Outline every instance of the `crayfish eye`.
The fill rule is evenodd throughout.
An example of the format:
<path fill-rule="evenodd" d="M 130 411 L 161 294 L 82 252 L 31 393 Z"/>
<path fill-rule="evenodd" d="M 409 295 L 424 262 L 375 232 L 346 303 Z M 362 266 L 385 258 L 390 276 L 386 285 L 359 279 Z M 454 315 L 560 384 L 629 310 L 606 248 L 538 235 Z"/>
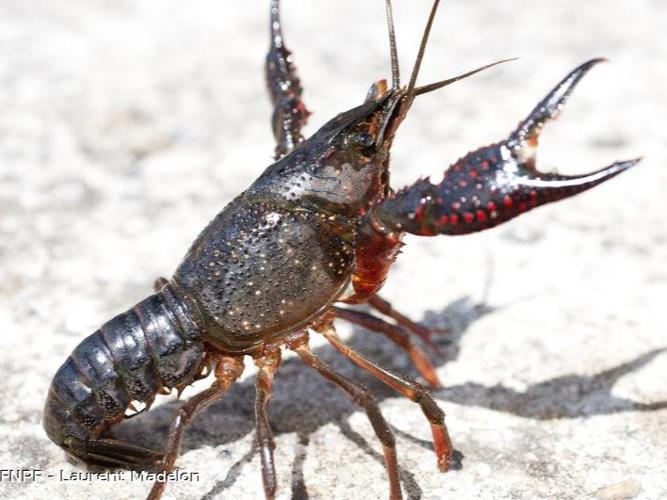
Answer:
<path fill-rule="evenodd" d="M 371 134 L 366 132 L 362 132 L 355 135 L 354 140 L 355 144 L 363 148 L 371 147 L 374 143 L 374 139 Z"/>

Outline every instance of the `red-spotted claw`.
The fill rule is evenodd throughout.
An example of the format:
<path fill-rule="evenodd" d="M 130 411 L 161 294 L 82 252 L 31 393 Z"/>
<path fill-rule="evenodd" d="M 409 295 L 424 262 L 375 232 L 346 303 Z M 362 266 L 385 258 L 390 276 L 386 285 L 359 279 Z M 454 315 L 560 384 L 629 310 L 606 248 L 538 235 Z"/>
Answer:
<path fill-rule="evenodd" d="M 566 198 L 591 188 L 634 166 L 640 159 L 618 162 L 591 173 L 571 176 L 539 172 L 535 166 L 535 155 L 539 135 L 545 123 L 557 116 L 577 83 L 595 65 L 605 59 L 593 59 L 579 66 L 566 76 L 536 107 L 506 140 L 471 152 L 448 168 L 440 184 L 432 184 L 428 179 L 424 179 L 384 199 L 374 210 L 375 220 L 387 229 L 428 236 L 439 234 L 460 235 L 492 228 L 535 207 Z"/>

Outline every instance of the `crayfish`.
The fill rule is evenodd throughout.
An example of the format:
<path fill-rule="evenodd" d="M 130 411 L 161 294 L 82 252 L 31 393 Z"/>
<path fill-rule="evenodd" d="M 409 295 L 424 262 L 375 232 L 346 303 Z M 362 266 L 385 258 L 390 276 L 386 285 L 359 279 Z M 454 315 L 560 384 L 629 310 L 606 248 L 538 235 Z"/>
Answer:
<path fill-rule="evenodd" d="M 395 134 L 418 96 L 442 88 L 502 61 L 433 84 L 417 86 L 417 78 L 439 1 L 434 1 L 408 83 L 401 85 L 390 0 L 386 1 L 391 61 L 391 82 L 382 79 L 372 84 L 363 103 L 334 117 L 307 139 L 301 132 L 310 114 L 302 99 L 302 87 L 290 52 L 285 46 L 279 14 L 279 0 L 271 0 L 270 46 L 266 61 L 266 79 L 273 106 L 272 126 L 276 141 L 275 160 L 252 185 L 230 202 L 197 237 L 171 279 L 156 281 L 156 293 L 111 320 L 79 344 L 54 376 L 46 404 L 43 424 L 49 437 L 71 456 L 97 467 L 156 468 L 165 473 L 174 470 L 185 428 L 204 408 L 218 400 L 242 374 L 244 356 L 251 356 L 257 367 L 255 421 L 266 498 L 273 498 L 276 492 L 273 439 L 267 415 L 274 377 L 284 348 L 293 350 L 304 363 L 348 394 L 366 413 L 383 450 L 391 499 L 402 498 L 394 436 L 369 390 L 330 368 L 309 347 L 309 332 L 324 336 L 342 355 L 418 405 L 431 428 L 438 469 L 447 471 L 453 451 L 443 412 L 424 386 L 379 366 L 350 348 L 337 334 L 333 323 L 337 317 L 381 333 L 405 350 L 428 385 L 438 386 L 438 376 L 413 334 L 429 344 L 433 332 L 402 315 L 377 295 L 399 252 L 404 235 L 462 235 L 493 228 L 536 207 L 583 192 L 631 168 L 638 160 L 618 162 L 589 174 L 569 176 L 538 171 L 535 156 L 539 135 L 546 122 L 557 115 L 581 78 L 602 59 L 591 60 L 570 71 L 505 139 L 467 154 L 450 166 L 439 183 L 424 179 L 395 192 L 390 186 L 390 152 Z M 164 451 L 160 452 L 113 438 L 109 430 L 140 402 L 148 409 L 158 394 L 178 390 L 211 373 L 215 377 L 212 385 L 187 401 L 176 412 Z M 372 314 L 346 308 L 339 304 L 364 304 L 396 321 L 391 323 Z M 148 498 L 159 498 L 166 483 L 157 481 Z"/>

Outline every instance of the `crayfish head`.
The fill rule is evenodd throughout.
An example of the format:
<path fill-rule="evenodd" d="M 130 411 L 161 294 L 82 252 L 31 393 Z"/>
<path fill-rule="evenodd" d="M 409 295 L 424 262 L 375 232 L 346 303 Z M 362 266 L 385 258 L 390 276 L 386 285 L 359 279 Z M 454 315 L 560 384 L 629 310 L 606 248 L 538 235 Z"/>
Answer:
<path fill-rule="evenodd" d="M 363 104 L 358 108 L 367 110 L 342 129 L 340 134 L 337 138 L 337 147 L 348 154 L 348 158 L 362 164 L 385 165 L 395 133 L 404 115 L 401 111 L 401 106 L 404 91 L 388 88 L 386 80 L 379 80 L 372 85 Z"/>
<path fill-rule="evenodd" d="M 375 83 L 362 104 L 337 115 L 291 152 L 267 168 L 260 178 L 250 188 L 248 194 L 285 199 L 289 203 L 354 217 L 365 212 L 387 194 L 389 180 L 387 173 L 389 150 L 398 124 L 402 90 L 388 88 L 385 81 Z"/>

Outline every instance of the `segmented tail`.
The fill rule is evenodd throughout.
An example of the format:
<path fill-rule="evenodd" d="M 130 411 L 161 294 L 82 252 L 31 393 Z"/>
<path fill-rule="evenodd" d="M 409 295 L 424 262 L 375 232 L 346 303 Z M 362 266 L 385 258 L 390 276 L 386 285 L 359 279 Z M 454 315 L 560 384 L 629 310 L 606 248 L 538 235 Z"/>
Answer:
<path fill-rule="evenodd" d="M 112 319 L 78 345 L 57 372 L 50 386 L 44 414 L 43 425 L 50 439 L 71 454 L 90 462 L 90 442 L 94 442 L 112 424 L 122 419 L 133 402 L 143 403 L 148 410 L 159 391 L 176 387 L 180 389 L 189 384 L 201 370 L 204 353 L 199 331 L 182 301 L 175 294 L 168 284 L 160 292 L 148 297 L 129 310 Z"/>

